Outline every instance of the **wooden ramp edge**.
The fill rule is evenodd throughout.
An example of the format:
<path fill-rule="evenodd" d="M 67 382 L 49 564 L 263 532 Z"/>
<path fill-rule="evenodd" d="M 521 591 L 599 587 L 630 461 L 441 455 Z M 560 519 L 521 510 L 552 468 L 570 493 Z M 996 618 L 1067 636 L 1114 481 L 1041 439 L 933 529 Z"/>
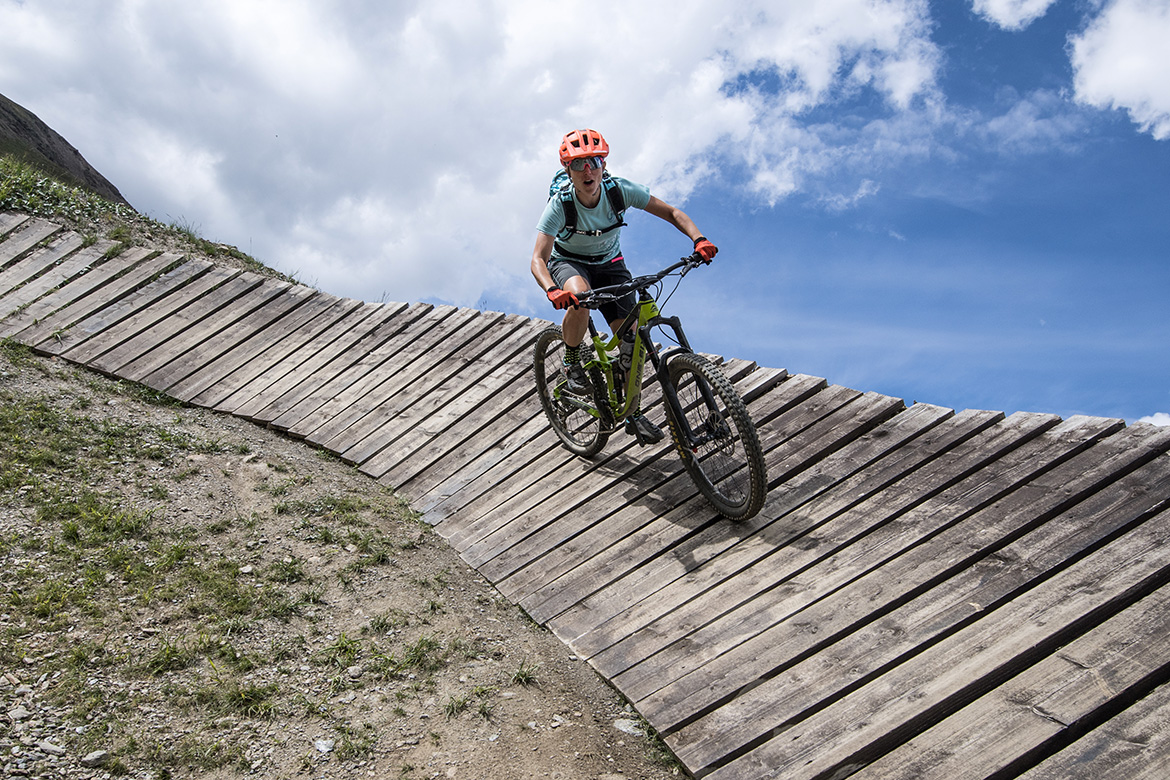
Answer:
<path fill-rule="evenodd" d="M 771 491 L 763 511 L 749 522 L 727 522 L 699 497 L 667 443 L 643 449 L 619 433 L 594 460 L 576 458 L 560 447 L 545 423 L 532 386 L 531 345 L 546 321 L 456 307 L 355 301 L 179 255 L 88 242 L 48 221 L 0 212 L 0 336 L 112 376 L 139 382 L 183 401 L 253 420 L 333 452 L 403 495 L 467 561 L 628 697 L 694 777 L 719 778 L 1166 778 L 1170 772 L 1170 429 L 1112 419 L 947 409 L 855 390 L 734 359 L 719 362 L 748 404 L 766 452 Z M 662 421 L 651 386 L 647 414 Z"/>

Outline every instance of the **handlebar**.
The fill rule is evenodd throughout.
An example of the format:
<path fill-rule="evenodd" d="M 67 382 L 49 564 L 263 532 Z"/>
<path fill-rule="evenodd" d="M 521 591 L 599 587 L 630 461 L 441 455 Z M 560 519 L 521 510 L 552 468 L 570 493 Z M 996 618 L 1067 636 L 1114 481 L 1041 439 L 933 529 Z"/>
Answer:
<path fill-rule="evenodd" d="M 700 253 L 695 252 L 655 274 L 639 276 L 621 284 L 591 289 L 576 296 L 581 308 L 596 309 L 605 304 L 618 300 L 632 292 L 638 292 L 658 284 L 667 276 L 682 268 L 679 277 L 683 277 L 691 270 L 706 262 Z"/>

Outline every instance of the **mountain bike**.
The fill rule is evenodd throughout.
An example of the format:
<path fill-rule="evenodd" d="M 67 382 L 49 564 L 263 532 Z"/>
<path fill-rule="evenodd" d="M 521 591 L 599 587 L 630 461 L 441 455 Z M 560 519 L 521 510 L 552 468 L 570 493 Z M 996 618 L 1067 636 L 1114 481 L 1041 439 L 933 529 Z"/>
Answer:
<path fill-rule="evenodd" d="M 648 359 L 661 388 L 668 423 L 674 444 L 686 470 L 702 494 L 723 516 L 738 520 L 753 517 L 763 506 L 767 484 L 766 469 L 758 434 L 743 401 L 718 366 L 692 350 L 677 317 L 662 317 L 658 304 L 666 277 L 678 276 L 673 292 L 686 274 L 704 262 L 696 253 L 655 274 L 637 277 L 622 284 L 597 288 L 578 296 L 579 305 L 592 310 L 636 291 L 639 303 L 611 337 L 599 334 L 591 318 L 582 362 L 592 385 L 590 394 L 576 395 L 567 391 L 562 364 L 564 345 L 560 326 L 551 326 L 538 334 L 534 351 L 536 385 L 540 401 L 555 433 L 567 449 L 580 456 L 592 457 L 601 451 L 612 433 L 640 407 L 643 369 Z M 633 327 L 632 351 L 627 347 L 629 367 L 622 370 L 621 345 L 624 334 Z M 656 328 L 674 345 L 661 350 L 653 339 Z"/>

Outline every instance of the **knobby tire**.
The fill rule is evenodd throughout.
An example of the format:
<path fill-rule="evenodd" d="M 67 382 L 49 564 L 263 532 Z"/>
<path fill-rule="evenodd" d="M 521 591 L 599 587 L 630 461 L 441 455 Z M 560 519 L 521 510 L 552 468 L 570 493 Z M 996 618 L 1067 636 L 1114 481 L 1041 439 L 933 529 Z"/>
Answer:
<path fill-rule="evenodd" d="M 721 514 L 731 519 L 741 520 L 753 517 L 763 506 L 767 488 L 766 468 L 759 438 L 742 399 L 719 369 L 703 357 L 690 353 L 678 353 L 668 362 L 668 373 L 688 428 L 705 439 L 693 451 L 687 442 L 683 427 L 668 405 L 668 420 L 675 445 L 687 471 L 700 491 Z"/>
<path fill-rule="evenodd" d="M 564 347 L 560 326 L 550 326 L 538 335 L 534 350 L 535 381 L 540 401 L 554 431 L 566 448 L 580 456 L 591 457 L 601 451 L 607 442 L 613 427 L 612 416 L 605 398 L 604 379 L 596 367 L 588 371 L 593 390 L 592 397 L 567 397 L 563 392 L 563 375 L 561 370 Z M 567 398 L 560 401 L 558 395 Z M 590 408 L 584 410 L 582 404 Z"/>

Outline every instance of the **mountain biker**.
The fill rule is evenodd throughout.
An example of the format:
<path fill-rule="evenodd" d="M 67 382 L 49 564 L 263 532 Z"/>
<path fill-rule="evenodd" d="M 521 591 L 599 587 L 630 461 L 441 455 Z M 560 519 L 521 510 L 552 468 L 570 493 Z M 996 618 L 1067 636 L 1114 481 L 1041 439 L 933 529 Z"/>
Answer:
<path fill-rule="evenodd" d="M 609 146 L 601 134 L 593 129 L 579 129 L 564 135 L 559 151 L 560 161 L 570 179 L 572 207 L 576 213 L 575 225 L 567 226 L 565 200 L 557 196 L 550 197 L 541 217 L 531 263 L 531 272 L 555 308 L 565 311 L 561 330 L 565 344 L 563 368 L 567 392 L 582 395 L 591 392 L 590 380 L 581 363 L 581 345 L 588 328 L 589 310 L 578 306 L 578 295 L 595 287 L 615 285 L 632 279 L 620 250 L 621 213 L 615 213 L 616 204 L 636 207 L 668 222 L 693 241 L 695 250 L 709 264 L 718 251 L 683 211 L 651 195 L 647 187 L 605 172 Z M 663 430 L 645 417 L 639 407 L 626 421 L 626 432 L 636 436 L 640 444 L 652 444 L 663 440 Z M 614 334 L 637 303 L 633 291 L 619 301 L 599 308 Z M 614 200 L 607 188 L 620 188 L 620 199 Z"/>

